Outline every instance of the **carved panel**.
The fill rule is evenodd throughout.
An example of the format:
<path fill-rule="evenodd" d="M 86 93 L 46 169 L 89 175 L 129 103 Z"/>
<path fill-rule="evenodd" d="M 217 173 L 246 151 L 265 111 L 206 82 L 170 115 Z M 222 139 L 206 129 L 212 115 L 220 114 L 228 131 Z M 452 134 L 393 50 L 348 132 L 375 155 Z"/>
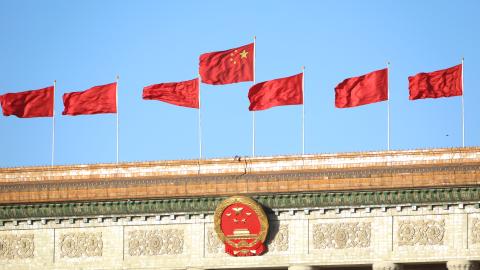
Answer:
<path fill-rule="evenodd" d="M 103 244 L 102 233 L 100 232 L 86 233 L 88 232 L 80 232 L 78 233 L 69 233 L 61 234 L 60 239 L 60 257 L 76 258 L 81 257 L 95 257 L 102 256 L 103 248 Z"/>
<path fill-rule="evenodd" d="M 443 220 L 438 221 L 434 220 L 426 220 L 410 221 L 400 221 L 399 224 L 397 233 L 398 239 L 398 246 L 430 245 L 444 245 L 445 221 Z"/>
<path fill-rule="evenodd" d="M 327 249 L 364 248 L 370 246 L 371 236 L 371 222 L 353 222 L 351 223 L 335 223 L 315 224 L 313 227 L 313 243 L 314 249 Z"/>
<path fill-rule="evenodd" d="M 128 234 L 128 254 L 131 256 L 146 256 L 169 255 L 182 254 L 184 247 L 184 231 L 179 229 L 169 229 L 165 230 L 140 230 L 130 231 Z"/>
<path fill-rule="evenodd" d="M 471 236 L 472 238 L 471 242 L 474 244 L 480 244 L 480 219 L 476 218 L 474 218 L 472 224 Z"/>
<path fill-rule="evenodd" d="M 220 240 L 217 235 L 214 229 L 213 228 L 209 228 L 207 231 L 207 240 L 206 242 L 207 252 L 212 254 L 219 253 L 224 251 L 224 245 Z"/>
<path fill-rule="evenodd" d="M 34 258 L 34 234 L 16 235 L 11 234 L 7 235 L 0 235 L 0 259 L 19 259 Z"/>
<path fill-rule="evenodd" d="M 275 235 L 273 239 L 270 239 L 271 236 L 269 234 L 269 243 L 268 248 L 269 252 L 280 251 L 286 251 L 288 250 L 289 242 L 289 234 L 288 225 L 284 224 L 285 225 L 280 225 L 278 231 Z"/>

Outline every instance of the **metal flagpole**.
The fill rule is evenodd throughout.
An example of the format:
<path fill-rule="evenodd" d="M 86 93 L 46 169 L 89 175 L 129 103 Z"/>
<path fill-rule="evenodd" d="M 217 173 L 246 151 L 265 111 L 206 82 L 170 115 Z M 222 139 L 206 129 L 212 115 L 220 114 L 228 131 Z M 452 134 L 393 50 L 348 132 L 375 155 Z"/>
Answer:
<path fill-rule="evenodd" d="M 200 75 L 198 75 L 198 90 L 199 88 L 198 97 L 199 104 L 198 113 L 198 131 L 199 149 L 199 159 L 202 159 L 202 138 L 201 119 L 201 93 L 200 89 L 201 79 Z"/>
<path fill-rule="evenodd" d="M 464 114 L 464 76 L 463 74 L 464 70 L 464 59 L 462 56 L 462 62 L 461 60 L 462 67 L 461 72 L 462 90 L 461 102 L 462 110 L 462 147 L 465 147 L 465 131 Z"/>
<path fill-rule="evenodd" d="M 255 111 L 252 111 L 252 157 L 255 157 Z M 255 67 L 256 49 L 256 36 L 254 36 L 254 40 L 253 45 L 254 43 L 253 54 L 253 85 L 255 85 L 255 74 L 256 70 Z"/>
<path fill-rule="evenodd" d="M 305 70 L 305 66 L 303 66 L 302 69 L 302 155 L 306 154 L 305 153 L 305 108 L 304 91 L 304 80 Z"/>
<path fill-rule="evenodd" d="M 56 80 L 54 80 L 53 87 L 53 106 L 52 125 L 52 138 L 51 157 L 51 166 L 55 165 L 54 164 L 54 160 L 55 144 L 55 96 L 56 84 Z"/>
<path fill-rule="evenodd" d="M 255 111 L 252 111 L 252 157 L 255 157 Z"/>
<path fill-rule="evenodd" d="M 390 62 L 387 62 L 387 101 L 387 150 L 390 151 L 390 99 L 389 78 L 389 70 Z"/>
<path fill-rule="evenodd" d="M 116 162 L 118 165 L 119 161 L 119 118 L 118 99 L 118 87 L 119 77 L 117 74 L 116 79 Z"/>

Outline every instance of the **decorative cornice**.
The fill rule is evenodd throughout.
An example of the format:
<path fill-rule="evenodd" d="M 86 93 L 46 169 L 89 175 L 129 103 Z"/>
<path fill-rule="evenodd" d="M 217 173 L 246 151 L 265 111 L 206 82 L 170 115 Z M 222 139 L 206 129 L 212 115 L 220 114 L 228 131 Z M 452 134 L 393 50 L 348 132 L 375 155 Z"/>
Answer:
<path fill-rule="evenodd" d="M 390 190 L 394 189 L 471 187 L 480 186 L 480 147 L 462 148 L 354 153 L 244 158 L 153 162 L 42 167 L 0 169 L 0 205 L 12 204 L 66 202 L 85 201 L 117 201 L 131 199 L 204 197 L 265 194 L 294 193 L 337 192 L 355 190 Z"/>
<path fill-rule="evenodd" d="M 402 204 L 423 204 L 474 203 L 480 202 L 480 187 L 414 189 L 373 191 L 325 192 L 258 195 L 250 196 L 263 205 L 267 211 L 296 208 L 298 209 L 309 208 L 343 207 L 378 206 L 390 206 Z M 153 215 L 177 213 L 211 213 L 225 197 L 204 197 L 138 200 L 85 202 L 53 203 L 0 205 L 0 220 L 66 217 L 141 215 L 149 214 Z"/>
<path fill-rule="evenodd" d="M 243 157 L 201 160 L 187 160 L 144 162 L 113 164 L 77 165 L 65 166 L 39 167 L 0 168 L 0 183 L 57 181 L 64 182 L 75 180 L 104 179 L 102 180 L 140 178 L 179 177 L 205 175 L 231 175 L 263 173 L 274 173 L 280 171 L 296 171 L 349 169 L 375 167 L 395 167 L 402 166 L 463 165 L 480 162 L 480 147 L 468 147 L 464 148 L 454 148 L 411 150 L 383 151 L 348 153 L 262 157 Z"/>
<path fill-rule="evenodd" d="M 205 184 L 210 182 L 244 180 L 245 181 L 256 181 L 260 180 L 264 181 L 279 180 L 299 180 L 324 179 L 368 178 L 375 176 L 402 174 L 408 173 L 413 174 L 448 172 L 459 172 L 480 171 L 480 163 L 478 164 L 438 166 L 418 166 L 373 168 L 333 170 L 307 172 L 279 172 L 271 174 L 246 174 L 236 175 L 204 176 L 174 177 L 150 179 L 134 178 L 125 180 L 119 179 L 108 180 L 96 179 L 92 179 L 80 181 L 56 182 L 30 183 L 20 182 L 14 183 L 0 184 L 0 192 L 9 192 L 53 190 L 61 189 L 106 188 L 145 186 L 164 184 L 166 183 L 174 185 L 189 183 L 190 184 Z"/>

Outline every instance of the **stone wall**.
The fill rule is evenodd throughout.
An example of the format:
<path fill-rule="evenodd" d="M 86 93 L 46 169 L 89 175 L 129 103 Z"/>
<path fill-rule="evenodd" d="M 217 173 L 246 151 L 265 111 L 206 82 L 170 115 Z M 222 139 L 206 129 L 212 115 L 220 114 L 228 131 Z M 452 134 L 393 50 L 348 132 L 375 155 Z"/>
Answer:
<path fill-rule="evenodd" d="M 390 261 L 401 263 L 429 263 L 459 260 L 480 260 L 480 211 L 478 203 L 471 204 L 440 205 L 370 207 L 346 209 L 342 208 L 321 209 L 317 208 L 275 209 L 269 218 L 271 228 L 267 240 L 268 252 L 260 257 L 232 257 L 224 253 L 223 244 L 218 239 L 213 229 L 213 216 L 210 212 L 184 215 L 180 213 L 161 216 L 148 215 L 116 217 L 98 217 L 12 222 L 7 222 L 0 227 L 0 269 L 175 269 L 198 268 L 205 269 L 263 267 L 283 267 L 300 264 L 323 266 L 344 265 L 370 265 L 377 262 Z"/>

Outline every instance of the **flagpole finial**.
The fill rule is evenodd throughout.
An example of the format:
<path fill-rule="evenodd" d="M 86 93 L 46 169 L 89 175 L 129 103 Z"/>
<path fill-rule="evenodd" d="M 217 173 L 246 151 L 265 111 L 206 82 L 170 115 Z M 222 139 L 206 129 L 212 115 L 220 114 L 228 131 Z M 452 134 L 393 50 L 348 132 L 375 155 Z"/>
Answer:
<path fill-rule="evenodd" d="M 462 63 L 464 61 L 464 57 L 462 55 Z"/>
<path fill-rule="evenodd" d="M 119 75 L 116 75 L 116 80 L 119 80 L 120 76 L 119 78 Z"/>
<path fill-rule="evenodd" d="M 302 66 L 302 71 L 306 70 L 305 69 L 305 66 Z"/>
<path fill-rule="evenodd" d="M 55 83 L 58 81 L 54 80 L 54 84 Z"/>
<path fill-rule="evenodd" d="M 256 36 L 254 36 L 254 40 L 256 40 Z"/>

